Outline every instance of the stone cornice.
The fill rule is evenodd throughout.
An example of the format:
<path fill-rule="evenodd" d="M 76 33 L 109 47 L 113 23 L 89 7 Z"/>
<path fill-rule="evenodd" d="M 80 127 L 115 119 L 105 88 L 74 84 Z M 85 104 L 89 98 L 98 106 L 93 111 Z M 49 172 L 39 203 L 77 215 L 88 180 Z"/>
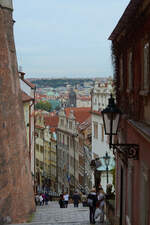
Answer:
<path fill-rule="evenodd" d="M 0 0 L 0 7 L 6 8 L 12 10 L 13 10 L 13 7 L 12 0 Z"/>
<path fill-rule="evenodd" d="M 128 122 L 133 128 L 134 126 L 134 130 L 135 128 L 146 140 L 150 142 L 150 126 L 142 122 L 132 121 L 134 120 L 128 120 Z"/>

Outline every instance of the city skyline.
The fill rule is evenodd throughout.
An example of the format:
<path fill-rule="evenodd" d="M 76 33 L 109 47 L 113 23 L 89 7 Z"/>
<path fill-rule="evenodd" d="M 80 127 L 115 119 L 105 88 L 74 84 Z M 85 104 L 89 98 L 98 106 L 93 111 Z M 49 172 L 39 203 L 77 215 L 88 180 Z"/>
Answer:
<path fill-rule="evenodd" d="M 100 77 L 113 76 L 113 71 L 111 63 L 111 44 L 108 38 L 118 22 L 122 14 L 129 2 L 129 0 L 115 0 L 115 4 L 113 0 L 102 2 L 95 0 L 94 3 L 90 0 L 83 1 L 63 0 L 63 2 L 59 2 L 50 0 L 45 0 L 43 4 L 39 0 L 30 2 L 29 7 L 26 7 L 28 1 L 22 0 L 23 1 L 14 0 L 14 19 L 16 22 L 14 26 L 14 31 L 18 63 L 19 68 L 21 66 L 23 71 L 27 74 L 26 78 L 35 77 L 41 78 L 84 77 L 82 78 L 91 77 Z"/>

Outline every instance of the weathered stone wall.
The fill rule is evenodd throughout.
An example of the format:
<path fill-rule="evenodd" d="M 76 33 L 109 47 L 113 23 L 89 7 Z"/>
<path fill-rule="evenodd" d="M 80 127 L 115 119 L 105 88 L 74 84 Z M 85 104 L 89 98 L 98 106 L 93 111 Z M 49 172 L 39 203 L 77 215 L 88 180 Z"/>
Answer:
<path fill-rule="evenodd" d="M 29 159 L 25 133 L 24 119 L 23 108 L 21 97 L 17 67 L 16 53 L 15 49 L 13 33 L 13 27 L 12 10 L 8 7 L 1 7 L 5 5 L 2 5 L 1 3 L 5 1 L 0 1 L 0 225 L 6 222 L 22 222 L 26 220 L 31 213 L 35 210 L 34 197 L 32 185 L 31 180 L 31 174 L 29 164 Z M 11 0 L 5 0 L 8 4 L 7 6 L 11 5 Z"/>

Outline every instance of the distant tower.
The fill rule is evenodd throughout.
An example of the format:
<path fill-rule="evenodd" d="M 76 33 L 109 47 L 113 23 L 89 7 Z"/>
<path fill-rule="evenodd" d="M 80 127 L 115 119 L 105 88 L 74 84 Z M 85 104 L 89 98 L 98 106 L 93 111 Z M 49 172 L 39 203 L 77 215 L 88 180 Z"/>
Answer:
<path fill-rule="evenodd" d="M 69 107 L 76 107 L 76 94 L 73 89 L 74 88 L 71 88 L 69 94 Z"/>

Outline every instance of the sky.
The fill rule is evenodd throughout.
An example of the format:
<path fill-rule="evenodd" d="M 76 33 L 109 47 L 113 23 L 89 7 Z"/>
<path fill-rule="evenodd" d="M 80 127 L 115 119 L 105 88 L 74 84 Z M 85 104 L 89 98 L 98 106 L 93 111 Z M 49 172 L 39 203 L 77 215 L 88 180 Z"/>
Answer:
<path fill-rule="evenodd" d="M 111 62 L 111 42 L 108 38 L 115 27 L 128 4 L 130 0 L 49 0 L 13 0 L 14 10 L 13 17 L 16 22 L 14 26 L 14 32 L 16 49 L 17 53 L 18 64 L 26 74 L 26 78 L 33 77 L 43 78 L 76 77 L 102 77 L 113 76 L 113 70 Z"/>

